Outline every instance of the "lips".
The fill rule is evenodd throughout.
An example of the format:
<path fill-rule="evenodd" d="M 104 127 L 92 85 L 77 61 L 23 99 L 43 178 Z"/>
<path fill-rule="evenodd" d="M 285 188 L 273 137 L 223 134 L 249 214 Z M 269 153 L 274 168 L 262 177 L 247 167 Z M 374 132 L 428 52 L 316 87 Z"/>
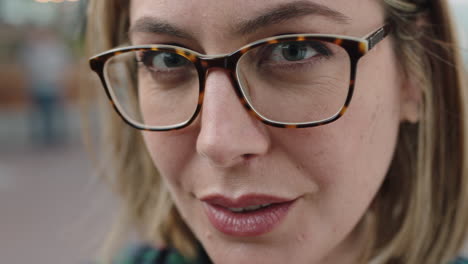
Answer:
<path fill-rule="evenodd" d="M 245 195 L 236 199 L 232 199 L 219 195 L 214 195 L 201 198 L 204 204 L 205 212 L 212 225 L 219 231 L 227 235 L 244 237 L 253 236 L 257 236 L 265 234 L 271 231 L 282 222 L 288 213 L 291 206 L 296 200 L 266 195 Z"/>

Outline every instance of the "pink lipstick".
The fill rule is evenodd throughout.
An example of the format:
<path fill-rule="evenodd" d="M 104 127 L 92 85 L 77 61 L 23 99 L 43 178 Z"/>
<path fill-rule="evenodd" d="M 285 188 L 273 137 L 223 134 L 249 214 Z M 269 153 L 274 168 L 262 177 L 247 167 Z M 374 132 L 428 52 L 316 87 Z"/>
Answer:
<path fill-rule="evenodd" d="M 204 203 L 205 212 L 208 218 L 214 227 L 221 232 L 228 235 L 244 237 L 257 236 L 270 232 L 285 218 L 291 206 L 297 199 L 288 199 L 264 195 L 245 195 L 236 199 L 232 199 L 219 195 L 213 195 L 201 198 Z"/>

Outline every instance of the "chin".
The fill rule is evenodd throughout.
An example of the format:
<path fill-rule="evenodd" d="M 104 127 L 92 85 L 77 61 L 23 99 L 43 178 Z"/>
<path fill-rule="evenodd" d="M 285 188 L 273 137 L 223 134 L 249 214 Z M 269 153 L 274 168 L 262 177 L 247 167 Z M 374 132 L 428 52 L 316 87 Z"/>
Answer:
<path fill-rule="evenodd" d="M 274 264 L 309 264 L 313 263 L 316 264 L 323 263 L 319 260 L 323 258 L 319 252 L 313 252 L 310 250 L 292 250 L 292 252 L 288 246 L 286 241 L 284 246 L 264 246 L 247 244 L 240 243 L 236 245 L 231 245 L 221 246 L 215 249 L 207 249 L 209 255 L 214 264 L 233 264 L 246 263 L 259 264 L 263 263 Z M 303 254 L 307 252 L 307 256 Z M 316 257 L 310 255 L 312 254 Z"/>

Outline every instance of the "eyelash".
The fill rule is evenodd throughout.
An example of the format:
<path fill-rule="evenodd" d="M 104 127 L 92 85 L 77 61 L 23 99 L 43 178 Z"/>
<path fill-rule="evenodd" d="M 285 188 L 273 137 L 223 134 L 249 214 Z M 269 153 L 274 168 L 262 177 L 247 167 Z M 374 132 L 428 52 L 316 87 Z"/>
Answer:
<path fill-rule="evenodd" d="M 278 67 L 286 69 L 293 69 L 314 63 L 318 62 L 318 60 L 326 59 L 330 58 L 334 55 L 331 49 L 324 44 L 316 41 L 308 41 L 304 42 L 286 42 L 277 44 L 269 45 L 265 47 L 258 51 L 258 55 L 260 59 L 257 65 L 259 67 Z M 272 59 L 272 54 L 279 49 L 283 48 L 283 49 L 292 44 L 305 45 L 309 48 L 316 52 L 316 54 L 304 59 L 292 61 L 283 60 L 283 61 Z M 283 56 L 284 58 L 284 53 L 276 56 Z M 310 49 L 305 51 L 311 51 Z"/>
<path fill-rule="evenodd" d="M 268 45 L 255 52 L 255 57 L 259 58 L 257 65 L 290 68 L 298 67 L 315 62 L 320 59 L 326 59 L 333 56 L 333 52 L 326 44 L 316 41 L 305 41 L 303 42 L 285 42 L 277 44 Z M 144 66 L 147 70 L 154 71 L 152 68 L 153 67 L 152 62 L 147 61 L 153 59 L 157 56 L 165 54 L 164 52 L 152 51 L 144 51 L 139 54 L 137 61 L 140 66 Z M 284 59 L 286 60 L 276 59 L 281 57 L 285 58 L 285 50 L 291 47 L 291 45 L 297 45 L 292 47 L 299 48 L 299 52 L 304 52 L 304 47 L 306 48 L 305 52 L 314 52 L 316 53 L 304 59 L 292 60 Z M 184 47 L 175 43 L 165 44 L 170 45 Z M 283 54 L 274 54 L 279 52 Z M 165 71 L 160 69 L 157 71 Z"/>
<path fill-rule="evenodd" d="M 140 67 L 144 67 L 147 70 L 151 72 L 163 72 L 161 73 L 168 72 L 175 73 L 181 69 L 181 67 L 187 65 L 188 60 L 183 57 L 173 53 L 160 51 L 144 51 L 139 54 L 137 61 Z M 181 64 L 173 67 L 165 65 L 161 67 L 153 64 L 156 57 L 159 62 L 166 63 L 165 59 L 169 59 L 163 56 L 174 55 L 176 60 L 174 63 L 180 62 Z"/>

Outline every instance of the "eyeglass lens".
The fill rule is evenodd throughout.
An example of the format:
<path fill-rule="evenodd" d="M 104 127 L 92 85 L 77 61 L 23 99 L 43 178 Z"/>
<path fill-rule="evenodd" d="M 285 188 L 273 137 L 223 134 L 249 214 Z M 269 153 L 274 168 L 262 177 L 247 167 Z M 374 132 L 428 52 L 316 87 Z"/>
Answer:
<path fill-rule="evenodd" d="M 332 117 L 338 113 L 344 105 L 348 93 L 351 65 L 349 56 L 345 49 L 332 42 L 315 41 L 291 41 L 259 46 L 250 50 L 241 57 L 237 65 L 236 73 L 242 92 L 253 109 L 263 118 L 282 123 L 302 123 L 318 121 Z M 185 122 L 192 117 L 198 105 L 199 89 L 199 76 L 195 65 L 188 59 L 174 52 L 145 50 L 123 53 L 108 60 L 104 69 L 106 81 L 117 105 L 124 116 L 130 121 L 140 125 L 153 127 L 177 125 Z"/>

